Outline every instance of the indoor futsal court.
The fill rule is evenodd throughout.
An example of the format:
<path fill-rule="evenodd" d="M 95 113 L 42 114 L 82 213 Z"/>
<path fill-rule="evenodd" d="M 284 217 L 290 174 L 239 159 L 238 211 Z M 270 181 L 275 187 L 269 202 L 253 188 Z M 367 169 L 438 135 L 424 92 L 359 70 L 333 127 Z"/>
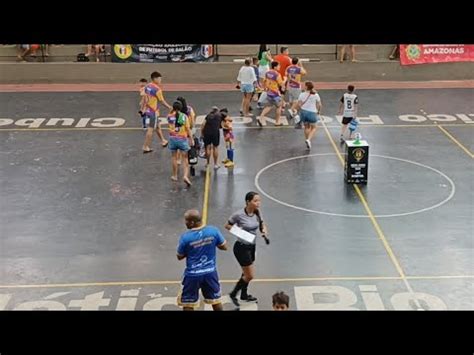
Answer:
<path fill-rule="evenodd" d="M 262 197 L 261 211 L 269 230 L 270 246 L 258 237 L 255 278 L 248 287 L 259 303 L 242 304 L 241 310 L 271 310 L 271 295 L 280 289 L 290 296 L 292 310 L 474 310 L 473 203 L 474 112 L 472 87 L 432 88 L 410 87 L 376 88 L 355 87 L 359 100 L 359 133 L 369 146 L 367 184 L 348 184 L 343 177 L 346 145 L 339 142 L 340 117 L 336 115 L 344 88 L 317 88 L 322 101 L 323 122 L 319 122 L 310 152 L 306 149 L 302 130 L 295 129 L 292 120 L 283 119 L 284 127 L 275 127 L 270 119 L 263 128 L 254 119 L 239 117 L 241 94 L 232 88 L 209 91 L 165 90 L 165 98 L 171 103 L 179 96 L 183 96 L 198 114 L 198 124 L 214 105 L 227 108 L 234 119 L 235 149 L 235 168 L 206 169 L 204 160 L 200 158 L 191 187 L 171 181 L 171 153 L 154 138 L 152 154 L 141 154 L 144 134 L 137 111 L 137 90 L 109 91 L 71 91 L 66 87 L 51 91 L 0 91 L 0 202 L 0 310 L 52 309 L 57 310 L 179 310 L 176 301 L 185 264 L 175 258 L 179 236 L 186 230 L 182 216 L 187 209 L 198 208 L 207 223 L 219 227 L 231 246 L 235 238 L 222 228 L 231 214 L 244 206 L 245 193 L 256 190 Z M 226 310 L 234 308 L 227 296 L 242 272 L 231 250 L 218 252 L 218 268 Z M 220 159 L 225 158 L 225 148 L 221 142 Z M 212 309 L 202 304 L 199 309 Z"/>

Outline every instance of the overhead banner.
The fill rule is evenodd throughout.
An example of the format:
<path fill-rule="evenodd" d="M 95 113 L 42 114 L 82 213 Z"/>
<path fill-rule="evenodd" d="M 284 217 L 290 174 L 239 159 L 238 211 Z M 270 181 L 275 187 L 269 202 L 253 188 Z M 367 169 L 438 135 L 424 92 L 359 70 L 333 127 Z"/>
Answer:
<path fill-rule="evenodd" d="M 143 63 L 183 62 L 204 62 L 213 61 L 215 57 L 214 48 L 212 44 L 112 44 L 112 61 L 122 63 L 130 62 Z"/>
<path fill-rule="evenodd" d="M 400 45 L 400 61 L 402 65 L 422 64 L 433 63 L 474 61 L 474 45 L 457 44 L 437 45 L 409 44 L 411 45 Z"/>

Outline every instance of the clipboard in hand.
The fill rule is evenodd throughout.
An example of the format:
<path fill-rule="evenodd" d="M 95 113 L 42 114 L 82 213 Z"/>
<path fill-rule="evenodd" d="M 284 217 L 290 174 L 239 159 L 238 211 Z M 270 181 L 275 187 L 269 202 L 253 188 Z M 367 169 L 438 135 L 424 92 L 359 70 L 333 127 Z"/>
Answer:
<path fill-rule="evenodd" d="M 255 235 L 244 230 L 240 228 L 236 225 L 234 224 L 230 230 L 230 233 L 237 237 L 238 240 L 244 243 L 249 244 L 254 244 L 256 236 Z"/>

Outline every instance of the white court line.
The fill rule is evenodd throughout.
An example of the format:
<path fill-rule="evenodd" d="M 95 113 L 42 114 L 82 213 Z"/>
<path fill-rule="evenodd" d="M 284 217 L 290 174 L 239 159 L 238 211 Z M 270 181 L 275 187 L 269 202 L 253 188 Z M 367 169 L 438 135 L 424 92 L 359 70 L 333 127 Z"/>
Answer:
<path fill-rule="evenodd" d="M 316 154 L 312 154 L 294 157 L 281 160 L 268 165 L 260 170 L 255 177 L 254 183 L 259 192 L 271 200 L 281 205 L 291 208 L 311 213 L 332 216 L 346 217 L 351 218 L 371 218 L 367 215 L 358 215 L 334 213 L 309 209 L 287 203 L 276 198 L 265 192 L 259 183 L 260 176 L 268 169 L 284 162 L 316 156 L 320 156 L 337 155 L 334 153 L 320 153 Z M 455 184 L 448 176 L 436 169 L 419 163 L 404 159 L 373 154 L 369 157 L 377 157 L 401 161 L 424 167 L 437 173 L 447 180 L 451 186 L 451 192 L 447 198 L 436 204 L 425 208 L 409 212 L 395 214 L 375 215 L 373 216 L 377 218 L 386 218 L 406 216 L 425 212 L 439 207 L 451 200 L 455 193 Z"/>

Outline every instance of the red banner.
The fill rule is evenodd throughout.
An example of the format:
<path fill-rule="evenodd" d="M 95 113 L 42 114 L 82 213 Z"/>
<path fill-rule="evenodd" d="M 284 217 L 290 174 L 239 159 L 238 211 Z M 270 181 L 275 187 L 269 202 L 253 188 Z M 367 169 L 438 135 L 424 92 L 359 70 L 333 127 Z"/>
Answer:
<path fill-rule="evenodd" d="M 474 61 L 474 45 L 457 44 L 437 45 L 409 44 L 411 45 L 400 45 L 400 61 L 402 65 L 433 63 Z"/>

